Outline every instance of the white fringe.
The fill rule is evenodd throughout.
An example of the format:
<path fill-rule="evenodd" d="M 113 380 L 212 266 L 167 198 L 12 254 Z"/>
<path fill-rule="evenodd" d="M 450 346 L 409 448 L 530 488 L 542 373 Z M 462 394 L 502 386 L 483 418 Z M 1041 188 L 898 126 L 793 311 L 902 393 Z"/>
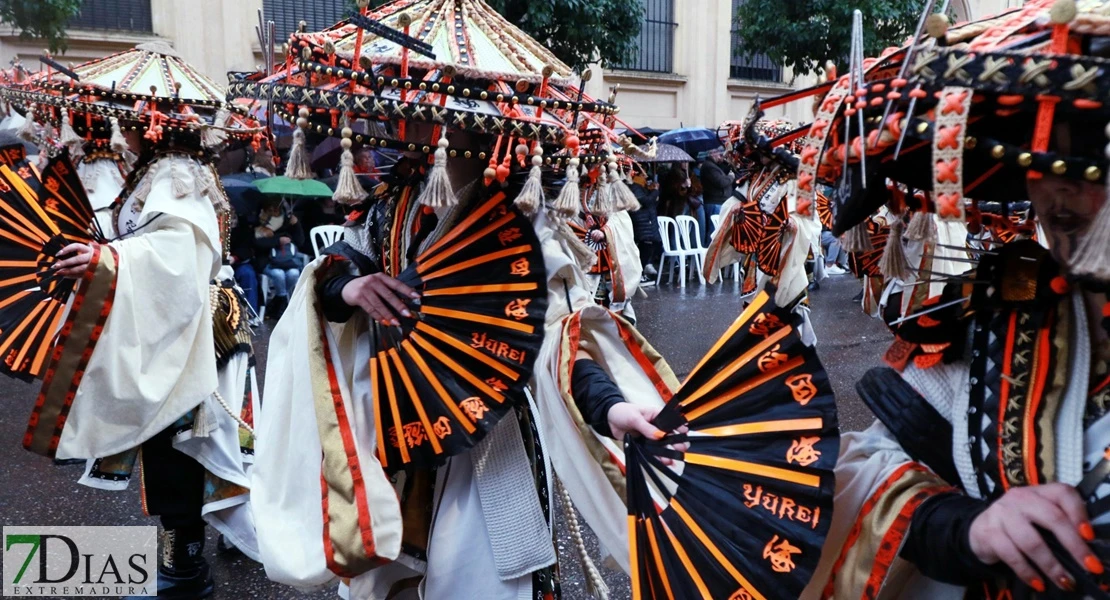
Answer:
<path fill-rule="evenodd" d="M 426 182 L 425 186 L 418 199 L 419 203 L 435 209 L 457 205 L 458 201 L 451 186 L 450 180 L 446 168 L 448 154 L 447 150 L 448 144 L 445 134 L 439 140 L 437 149 L 434 154 L 434 163 Z"/>
<path fill-rule="evenodd" d="M 566 182 L 559 195 L 554 202 L 554 209 L 564 216 L 577 215 L 580 209 L 579 168 L 580 161 L 576 157 L 569 160 L 565 171 L 566 175 Z"/>
<path fill-rule="evenodd" d="M 312 172 L 310 159 L 306 147 L 306 134 L 302 128 L 298 127 L 294 129 L 293 138 L 293 142 L 288 159 L 288 163 L 286 171 L 286 176 L 292 179 L 299 180 L 313 179 L 316 175 Z"/>
<path fill-rule="evenodd" d="M 536 214 L 545 201 L 542 180 L 543 149 L 538 143 L 535 148 L 531 159 L 532 167 L 526 181 L 514 203 L 525 215 L 532 216 Z"/>
<path fill-rule="evenodd" d="M 60 136 L 59 143 L 68 149 L 71 157 L 76 160 L 84 156 L 84 146 L 85 140 L 76 133 L 70 121 L 68 108 L 61 108 Z"/>
<path fill-rule="evenodd" d="M 337 202 L 344 204 L 353 205 L 362 202 L 368 195 L 359 182 L 354 169 L 354 156 L 349 148 L 345 148 L 341 156 L 341 166 L 340 173 L 333 199 Z"/>

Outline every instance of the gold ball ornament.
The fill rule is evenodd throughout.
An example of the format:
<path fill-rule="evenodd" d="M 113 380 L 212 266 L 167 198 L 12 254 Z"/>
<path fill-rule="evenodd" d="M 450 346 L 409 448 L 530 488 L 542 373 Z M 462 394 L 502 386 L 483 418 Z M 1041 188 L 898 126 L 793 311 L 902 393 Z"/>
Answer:
<path fill-rule="evenodd" d="M 926 18 L 925 29 L 928 35 L 933 38 L 938 39 L 946 35 L 950 25 L 948 18 L 945 14 L 935 13 Z"/>
<path fill-rule="evenodd" d="M 1075 19 L 1077 15 L 1077 7 L 1074 0 L 1056 0 L 1053 4 L 1049 12 L 1050 20 L 1055 24 L 1065 24 L 1069 23 Z"/>

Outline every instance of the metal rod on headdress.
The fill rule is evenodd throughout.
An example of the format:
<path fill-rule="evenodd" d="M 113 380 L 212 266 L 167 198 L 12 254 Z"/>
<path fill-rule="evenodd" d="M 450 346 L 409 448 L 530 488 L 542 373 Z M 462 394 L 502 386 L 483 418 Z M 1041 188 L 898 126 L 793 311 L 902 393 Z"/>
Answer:
<path fill-rule="evenodd" d="M 907 126 L 902 128 L 892 157 L 896 160 L 899 157 L 909 128 L 908 126 L 909 120 L 913 118 L 914 111 L 918 100 L 917 93 L 922 88 L 919 84 L 911 94 L 910 102 L 906 112 Z M 950 0 L 944 0 L 938 13 L 947 23 L 947 14 L 950 4 Z M 911 47 L 905 59 L 904 65 L 909 65 L 914 56 L 918 47 Z M 935 43 L 935 37 L 930 36 L 930 39 L 923 42 L 921 48 L 928 48 Z M 929 15 L 924 15 L 927 21 Z"/>
<path fill-rule="evenodd" d="M 268 40 L 267 55 L 269 66 L 269 74 L 273 74 L 275 71 L 275 63 L 274 56 L 276 49 L 276 25 L 275 21 L 271 20 L 267 22 L 268 32 L 267 36 Z"/>
<path fill-rule="evenodd" d="M 258 38 L 260 50 L 263 54 L 263 66 L 266 76 L 270 76 L 270 61 L 265 55 L 267 47 L 266 32 L 263 10 L 261 8 L 257 10 L 257 18 L 258 22 L 255 28 L 257 38 Z"/>
<path fill-rule="evenodd" d="M 864 90 L 864 67 L 863 18 L 862 11 L 855 9 L 853 13 L 853 51 L 855 63 L 853 69 L 856 78 L 857 90 Z M 866 134 L 864 112 L 862 108 L 857 111 L 859 130 L 861 141 L 861 150 L 859 159 L 861 175 L 861 188 L 866 189 L 867 185 L 866 162 Z M 845 153 L 847 156 L 849 149 L 846 145 Z"/>
<path fill-rule="evenodd" d="M 80 78 L 79 75 L 75 72 L 52 59 L 47 53 L 39 57 L 39 61 L 55 69 L 59 72 L 64 74 L 74 80 L 79 82 Z"/>
<path fill-rule="evenodd" d="M 947 302 L 930 308 L 926 310 L 911 314 L 886 324 L 889 326 L 894 326 L 910 320 L 960 304 L 970 300 L 970 297 L 964 297 L 959 299 Z"/>
<path fill-rule="evenodd" d="M 592 77 L 592 70 L 587 68 L 580 76 L 580 84 L 577 93 L 576 105 L 571 130 L 577 130 L 579 115 L 584 92 L 585 85 Z"/>
<path fill-rule="evenodd" d="M 912 41 L 907 51 L 895 81 L 904 81 L 909 68 L 910 62 L 918 45 L 922 43 L 921 37 L 924 32 L 926 19 L 932 13 L 937 0 L 926 0 L 924 9 L 920 17 L 913 36 Z M 894 103 L 896 90 L 892 89 L 885 104 L 881 119 L 879 123 L 880 128 L 885 126 L 885 123 L 890 114 Z M 876 146 L 879 142 L 880 136 L 876 136 Z M 866 147 L 866 139 L 863 146 Z"/>
<path fill-rule="evenodd" d="M 364 15 L 352 15 L 348 21 L 360 28 L 375 34 L 402 47 L 413 51 L 435 60 L 436 56 L 431 45 L 385 25 Z"/>

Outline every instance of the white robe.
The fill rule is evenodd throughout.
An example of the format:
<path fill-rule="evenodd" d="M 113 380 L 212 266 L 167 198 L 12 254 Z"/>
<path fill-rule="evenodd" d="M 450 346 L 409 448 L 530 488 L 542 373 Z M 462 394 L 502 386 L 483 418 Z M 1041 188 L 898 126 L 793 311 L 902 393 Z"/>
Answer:
<path fill-rule="evenodd" d="M 140 222 L 147 225 L 141 235 L 111 243 L 118 255 L 114 303 L 99 340 L 89 360 L 62 433 L 57 454 L 59 458 L 99 458 L 131 449 L 157 434 L 204 401 L 218 388 L 208 285 L 220 268 L 221 247 L 213 202 L 191 180 L 188 194 L 179 198 L 173 191 L 173 171 L 180 177 L 191 177 L 193 160 L 172 155 L 152 165 L 147 175 L 153 181 Z"/>

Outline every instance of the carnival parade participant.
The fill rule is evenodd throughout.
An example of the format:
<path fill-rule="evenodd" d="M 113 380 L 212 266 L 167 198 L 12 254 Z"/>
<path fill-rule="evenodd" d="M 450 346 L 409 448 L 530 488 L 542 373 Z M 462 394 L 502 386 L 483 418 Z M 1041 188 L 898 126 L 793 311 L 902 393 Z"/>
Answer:
<path fill-rule="evenodd" d="M 524 392 L 541 342 L 548 298 L 545 235 L 584 260 L 594 255 L 576 236 L 565 220 L 587 206 L 598 183 L 580 171 L 598 165 L 597 179 L 607 185 L 613 177 L 597 131 L 614 108 L 569 91 L 571 69 L 479 1 L 461 2 L 470 18 L 449 57 L 436 58 L 424 42 L 451 21 L 460 3 L 428 0 L 362 9 L 362 16 L 323 32 L 294 34 L 291 49 L 295 66 L 260 80 L 232 84 L 233 93 L 266 95 L 303 82 L 325 62 L 350 70 L 332 71 L 341 89 L 369 78 L 421 80 L 427 93 L 413 94 L 388 86 L 373 93 L 359 84 L 360 110 L 346 104 L 337 129 L 329 125 L 339 97 L 322 92 L 305 105 L 274 104 L 300 126 L 286 175 L 303 177 L 306 136 L 342 136 L 340 184 L 334 198 L 353 210 L 344 238 L 306 268 L 272 340 L 252 497 L 268 577 L 303 588 L 330 585 L 341 576 L 350 598 L 421 597 L 553 598 L 559 595 L 550 501 L 553 474 L 539 411 Z M 371 194 L 343 183 L 354 176 L 353 154 L 359 146 L 396 148 L 406 153 Z M 518 51 L 506 56 L 485 53 L 451 64 L 447 58 L 470 55 L 469 43 L 511 36 Z M 608 415 L 612 396 L 595 376 L 594 393 L 580 394 L 587 412 Z M 519 211 L 558 215 L 541 235 Z M 548 202 L 544 186 L 559 185 L 544 166 L 561 170 L 561 187 Z M 388 131 L 371 134 L 366 122 L 388 117 Z M 639 412 L 612 421 L 609 430 L 627 428 Z M 320 512 L 321 476 L 328 499 L 326 514 Z M 384 101 L 395 108 L 375 114 Z"/>
<path fill-rule="evenodd" d="M 1106 404 L 1110 380 L 1107 296 L 1110 211 L 1106 201 L 1106 111 L 1101 90 L 1110 82 L 1101 68 L 1108 3 L 1035 0 L 997 18 L 949 28 L 941 15 L 926 17 L 912 45 L 874 61 L 854 60 L 851 72 L 830 89 L 803 151 L 819 159 L 801 163 L 798 179 L 855 182 L 841 202 L 836 228 L 858 238 L 869 215 L 885 204 L 892 228 L 880 262 L 896 281 L 889 283 L 901 297 L 889 322 L 897 337 L 884 359 L 890 367 L 872 370 L 857 387 L 879 419 L 867 432 L 846 435 L 838 468 L 837 515 L 816 576 L 803 598 L 1105 597 L 1103 551 L 1106 485 Z M 1039 225 L 966 250 L 942 240 L 947 222 L 978 229 L 989 210 L 1007 220 L 1028 199 Z M 1050 77 L 1033 81 L 1022 75 L 1032 64 L 1051 64 Z M 852 137 L 825 149 L 827 131 L 844 131 L 846 120 Z M 883 177 L 929 194 L 892 194 Z M 904 238 L 924 244 L 924 252 L 905 253 Z M 843 107 L 867 113 L 857 123 Z M 1037 40 L 1015 47 L 1017 38 Z"/>
<path fill-rule="evenodd" d="M 260 132 L 250 120 L 230 112 L 218 87 L 187 64 L 170 47 L 155 43 L 79 66 L 80 87 L 64 71 L 22 97 L 44 118 L 60 118 L 66 134 L 66 113 L 78 109 L 88 116 L 81 125 L 90 134 L 111 130 L 138 158 L 123 193 L 116 230 L 122 235 L 108 242 L 66 245 L 52 269 L 81 283 L 62 332 L 23 443 L 30 451 L 60 458 L 90 459 L 82 483 L 105 489 L 125 489 L 135 463 L 141 465 L 144 512 L 160 517 L 163 528 L 157 595 L 168 598 L 200 598 L 213 593 L 213 579 L 202 554 L 206 522 L 250 556 L 257 556 L 248 502 L 249 425 L 242 418 L 258 395 L 250 384 L 250 335 L 245 304 L 233 288 L 209 284 L 220 276 L 229 207 L 213 167 L 214 152 L 230 141 L 249 141 Z M 131 68 L 137 81 L 152 82 L 136 103 L 129 92 L 98 76 L 117 68 Z M 189 82 L 170 89 L 163 81 Z"/>

